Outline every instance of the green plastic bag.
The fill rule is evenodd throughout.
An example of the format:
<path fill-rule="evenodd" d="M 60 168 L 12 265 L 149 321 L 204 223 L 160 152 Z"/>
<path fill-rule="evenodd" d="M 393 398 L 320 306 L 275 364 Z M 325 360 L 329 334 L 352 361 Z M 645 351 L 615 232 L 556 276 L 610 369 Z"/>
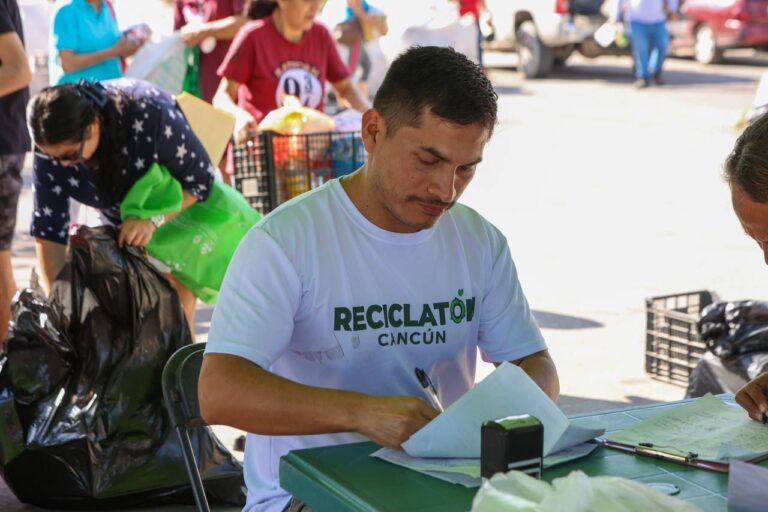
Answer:
<path fill-rule="evenodd" d="M 181 185 L 165 168 L 154 162 L 143 177 L 134 184 L 120 204 L 121 218 L 125 220 L 131 218 L 145 219 L 169 213 L 181 211 L 183 200 L 183 193 Z"/>
<path fill-rule="evenodd" d="M 182 87 L 182 91 L 193 95 L 199 98 L 203 98 L 200 81 L 200 60 L 199 53 L 200 51 L 198 47 L 184 49 L 187 62 L 187 68 Z"/>
<path fill-rule="evenodd" d="M 261 214 L 252 208 L 239 192 L 219 181 L 214 181 L 208 198 L 191 206 L 156 230 L 146 248 L 149 254 L 169 267 L 173 275 L 199 298 L 209 304 L 215 303 L 228 265 L 240 241 L 250 228 L 261 219 Z M 175 188 L 171 181 L 181 189 L 180 185 L 165 167 L 154 164 L 148 173 L 134 184 L 121 205 L 121 212 L 126 219 L 125 212 L 129 212 L 131 217 L 146 219 L 157 214 L 179 211 L 180 205 L 172 195 L 164 195 Z M 142 211 L 140 205 L 150 205 Z M 165 210 L 161 207 L 165 201 Z"/>

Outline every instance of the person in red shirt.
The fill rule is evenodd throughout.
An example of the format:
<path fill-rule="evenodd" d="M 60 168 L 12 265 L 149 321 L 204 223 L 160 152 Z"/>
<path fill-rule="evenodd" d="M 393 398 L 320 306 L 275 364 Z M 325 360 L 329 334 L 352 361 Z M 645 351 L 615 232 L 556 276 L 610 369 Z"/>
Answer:
<path fill-rule="evenodd" d="M 346 101 L 356 110 L 367 111 L 371 104 L 362 97 L 350 78 L 349 70 L 339 55 L 331 35 L 326 27 L 314 20 L 321 6 L 321 0 L 252 0 L 246 4 L 245 14 L 254 21 L 247 23 L 236 36 L 224 61 L 217 72 L 222 78 L 213 105 L 233 113 L 236 118 L 235 132 L 238 140 L 243 140 L 248 132 L 269 112 L 281 106 L 286 96 L 297 96 L 304 106 L 323 111 L 326 81 L 330 81 L 338 97 Z"/>
<path fill-rule="evenodd" d="M 204 101 L 211 102 L 218 87 L 220 80 L 217 71 L 228 52 L 232 40 L 238 32 L 249 20 L 243 13 L 244 5 L 244 0 L 174 0 L 174 30 L 181 30 L 182 38 L 189 47 L 200 46 L 200 86 Z"/>

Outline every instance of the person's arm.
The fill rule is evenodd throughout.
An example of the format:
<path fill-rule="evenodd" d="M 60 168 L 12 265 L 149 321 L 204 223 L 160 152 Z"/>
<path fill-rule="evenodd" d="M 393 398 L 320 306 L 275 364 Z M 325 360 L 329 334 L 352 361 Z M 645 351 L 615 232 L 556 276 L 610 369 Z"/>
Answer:
<path fill-rule="evenodd" d="M 234 135 L 237 142 L 242 142 L 247 138 L 248 132 L 257 128 L 257 124 L 253 116 L 247 111 L 236 104 L 237 92 L 241 84 L 239 82 L 225 78 L 222 78 L 216 93 L 211 104 L 220 109 L 232 113 L 235 117 Z"/>
<path fill-rule="evenodd" d="M 92 66 L 99 63 L 112 58 L 122 58 L 132 56 L 141 47 L 141 42 L 129 39 L 125 37 L 121 37 L 119 41 L 114 45 L 105 49 L 87 53 L 77 53 L 73 50 L 65 49 L 59 49 L 59 59 L 64 72 L 69 73 Z"/>
<path fill-rule="evenodd" d="M 218 40 L 230 40 L 234 38 L 238 32 L 250 19 L 243 15 L 234 15 L 226 18 L 205 23 L 198 25 L 186 25 L 181 28 L 181 37 L 188 46 L 196 46 L 203 40 L 209 37 L 213 37 Z"/>
<path fill-rule="evenodd" d="M 669 20 L 677 20 L 679 16 L 680 10 L 680 5 L 678 0 L 668 0 L 665 4 L 667 10 L 666 14 Z"/>
<path fill-rule="evenodd" d="M 348 78 L 332 83 L 332 85 L 337 95 L 344 101 L 348 103 L 351 107 L 360 112 L 365 112 L 371 108 L 370 102 L 362 96 L 353 82 Z"/>
<path fill-rule="evenodd" d="M 758 421 L 763 421 L 764 415 L 768 414 L 768 399 L 765 394 L 768 389 L 768 373 L 762 373 L 743 387 L 736 393 L 735 398 L 736 402 L 748 412 L 749 416 Z"/>
<path fill-rule="evenodd" d="M 72 172 L 55 163 L 52 159 L 35 154 L 32 164 L 33 209 L 30 221 L 30 235 L 35 238 L 36 251 L 44 290 L 49 293 L 51 285 L 64 265 L 70 220 L 69 210 L 70 206 L 69 191 L 67 185 L 69 181 L 66 177 Z M 73 177 L 74 182 L 77 183 L 77 179 Z"/>
<path fill-rule="evenodd" d="M 181 210 L 177 212 L 173 212 L 169 213 L 164 216 L 166 222 L 167 221 L 171 220 L 177 216 L 183 211 L 195 204 L 200 200 L 188 191 L 183 189 L 183 196 Z"/>
<path fill-rule="evenodd" d="M 439 413 L 421 398 L 402 396 L 372 396 L 354 392 L 306 386 L 280 377 L 265 370 L 243 358 L 225 354 L 207 354 L 204 359 L 199 380 L 199 395 L 201 414 L 207 423 L 229 425 L 246 431 L 263 435 L 307 435 L 342 432 L 358 432 L 382 446 L 399 449 L 401 444 Z"/>
<path fill-rule="evenodd" d="M 93 52 L 77 52 L 78 44 L 78 35 L 82 30 L 79 24 L 77 12 L 71 5 L 63 5 L 53 16 L 50 38 L 59 63 L 65 73 L 73 72 L 99 63 L 112 58 L 128 57 L 137 51 L 140 46 L 139 42 L 130 40 L 123 36 L 112 46 Z"/>
<path fill-rule="evenodd" d="M 31 81 L 31 73 L 21 40 L 16 32 L 5 32 L 0 34 L 0 98 L 19 90 L 29 85 Z"/>
<path fill-rule="evenodd" d="M 35 238 L 35 248 L 39 266 L 41 271 L 42 285 L 46 294 L 50 293 L 52 284 L 65 264 L 66 250 L 66 245 L 40 238 Z"/>
<path fill-rule="evenodd" d="M 213 105 L 225 111 L 232 113 L 235 117 L 234 135 L 238 142 L 242 142 L 246 137 L 249 131 L 257 127 L 256 121 L 251 113 L 240 107 L 236 103 L 240 86 L 245 83 L 253 76 L 258 57 L 254 49 L 254 34 L 247 27 L 240 31 L 233 41 L 217 73 L 222 78 L 212 101 Z"/>
<path fill-rule="evenodd" d="M 625 8 L 622 0 L 618 0 L 616 4 L 616 10 L 614 14 L 614 19 L 616 23 L 623 23 L 625 20 L 624 12 Z"/>
<path fill-rule="evenodd" d="M 151 219 L 138 219 L 130 218 L 123 221 L 119 227 L 118 242 L 118 246 L 122 247 L 126 245 L 140 247 L 144 247 L 149 244 L 155 231 L 158 227 Z M 199 199 L 184 189 L 181 210 L 178 212 L 174 212 L 164 215 L 164 220 L 169 221 L 178 215 L 183 211 L 197 202 Z"/>
<path fill-rule="evenodd" d="M 303 293 L 301 277 L 283 248 L 267 231 L 257 226 L 242 239 L 227 269 L 212 320 L 198 390 L 202 415 L 210 424 L 225 424 L 263 435 L 315 434 L 337 432 L 358 432 L 383 445 L 395 448 L 438 413 L 419 397 L 375 397 L 353 392 L 307 386 L 283 378 L 265 370 L 289 350 Z M 335 371 L 330 367 L 316 371 Z"/>
<path fill-rule="evenodd" d="M 350 7 L 355 15 L 359 20 L 363 27 L 365 32 L 375 31 L 377 36 L 383 36 L 387 34 L 388 30 L 388 25 L 386 15 L 382 12 L 375 8 L 371 7 L 366 11 L 363 6 L 362 1 L 356 0 Z"/>
<path fill-rule="evenodd" d="M 548 349 L 511 362 L 523 369 L 534 382 L 554 401 L 559 397 L 560 388 L 559 383 L 559 379 L 555 364 L 548 352 Z M 497 368 L 500 363 L 493 363 Z"/>

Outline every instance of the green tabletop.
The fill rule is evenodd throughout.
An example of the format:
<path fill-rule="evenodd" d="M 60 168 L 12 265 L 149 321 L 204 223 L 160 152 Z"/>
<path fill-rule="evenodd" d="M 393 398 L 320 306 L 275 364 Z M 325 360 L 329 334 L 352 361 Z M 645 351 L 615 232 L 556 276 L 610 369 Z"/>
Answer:
<path fill-rule="evenodd" d="M 352 444 L 293 451 L 281 459 L 279 471 L 281 486 L 318 512 L 367 511 L 468 511 L 476 490 L 447 482 L 368 456 L 380 447 L 371 442 Z M 599 447 L 587 457 L 543 471 L 543 478 L 548 481 L 566 475 L 573 470 L 580 469 L 590 476 L 613 475 L 643 482 L 667 482 L 676 484 L 681 490 L 677 497 L 690 502 L 706 511 L 726 511 L 728 475 Z M 637 407 L 570 417 L 574 423 L 586 427 L 604 428 L 609 432 L 623 429 L 644 419 L 689 401 L 685 400 L 663 404 Z M 733 401 L 733 395 L 721 395 L 722 400 Z"/>

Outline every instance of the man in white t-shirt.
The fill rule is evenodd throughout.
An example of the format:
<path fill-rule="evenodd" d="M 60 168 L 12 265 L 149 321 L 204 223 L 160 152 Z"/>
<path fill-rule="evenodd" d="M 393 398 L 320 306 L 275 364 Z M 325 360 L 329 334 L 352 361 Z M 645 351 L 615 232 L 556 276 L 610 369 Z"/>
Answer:
<path fill-rule="evenodd" d="M 497 95 L 481 69 L 450 48 L 414 47 L 395 59 L 374 101 L 374 108 L 364 113 L 362 134 L 369 161 L 351 176 L 332 181 L 289 202 L 272 212 L 243 239 L 228 269 L 214 314 L 200 380 L 200 400 L 203 417 L 212 424 L 226 424 L 248 431 L 245 456 L 245 476 L 248 492 L 246 511 L 282 512 L 291 498 L 278 484 L 278 459 L 290 450 L 370 439 L 385 447 L 396 448 L 439 413 L 426 400 L 413 369 L 422 367 L 432 379 L 444 406 L 451 404 L 474 385 L 477 349 L 485 361 L 518 363 L 554 400 L 560 391 L 556 369 L 523 294 L 505 237 L 478 213 L 456 202 L 472 178 L 497 120 Z"/>

